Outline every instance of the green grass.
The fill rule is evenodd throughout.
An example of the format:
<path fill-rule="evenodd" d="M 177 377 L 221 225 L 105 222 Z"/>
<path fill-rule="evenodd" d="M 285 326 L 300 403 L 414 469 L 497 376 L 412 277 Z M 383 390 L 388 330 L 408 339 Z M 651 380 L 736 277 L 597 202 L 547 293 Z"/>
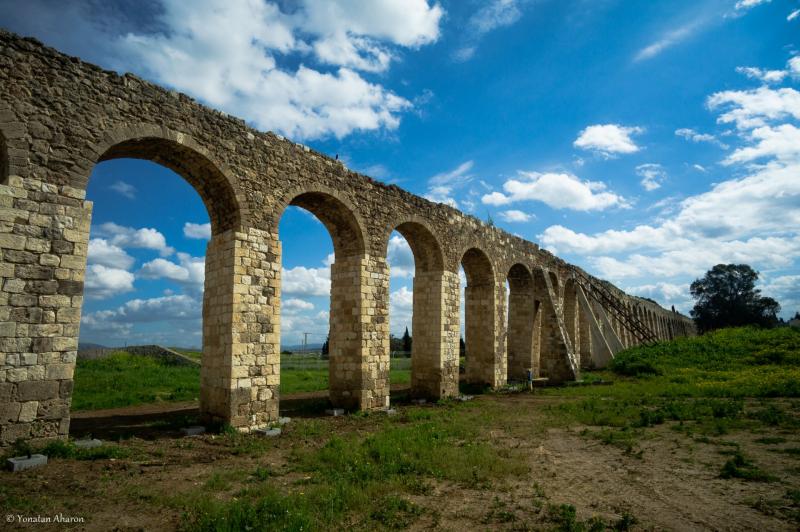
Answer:
<path fill-rule="evenodd" d="M 569 400 L 547 407 L 555 424 L 579 424 L 605 428 L 599 432 L 592 431 L 591 435 L 609 443 L 630 448 L 644 433 L 640 429 L 668 423 L 677 430 L 711 436 L 723 435 L 733 430 L 772 427 L 791 430 L 800 428 L 796 398 L 800 396 L 800 331 L 788 328 L 766 330 L 740 328 L 723 330 L 693 338 L 683 338 L 650 346 L 637 347 L 619 353 L 607 370 L 594 375 L 613 382 L 613 386 L 546 389 L 539 393 L 565 397 Z"/>
<path fill-rule="evenodd" d="M 482 408 L 458 404 L 447 404 L 437 408 L 412 409 L 395 418 L 382 420 L 373 432 L 331 436 L 315 435 L 319 445 L 294 445 L 289 467 L 303 479 L 292 485 L 276 484 L 262 466 L 255 470 L 247 487 L 235 493 L 235 500 L 224 500 L 203 492 L 183 502 L 183 530 L 251 530 L 392 529 L 409 527 L 427 511 L 410 501 L 409 496 L 430 494 L 432 481 L 439 480 L 452 482 L 473 489 L 488 489 L 496 480 L 528 474 L 529 469 L 519 452 L 495 448 L 481 433 L 481 421 L 489 414 Z"/>
<path fill-rule="evenodd" d="M 106 358 L 94 360 L 78 360 L 76 367 L 72 408 L 76 410 L 90 410 L 121 407 L 149 403 L 193 400 L 199 397 L 199 368 L 186 366 L 170 365 L 149 357 L 137 356 L 122 352 L 117 352 Z"/>
<path fill-rule="evenodd" d="M 171 365 L 152 358 L 133 355 L 121 351 L 103 359 L 93 360 L 78 360 L 76 368 L 72 410 L 93 410 L 162 402 L 172 402 L 193 400 L 199 398 L 200 367 Z M 328 389 L 328 361 L 313 355 L 283 355 L 281 359 L 281 394 L 322 391 Z M 411 358 L 392 358 L 391 363 L 390 382 L 394 384 L 408 384 L 410 379 Z M 178 350 L 183 354 L 199 360 L 201 353 L 194 351 Z"/>

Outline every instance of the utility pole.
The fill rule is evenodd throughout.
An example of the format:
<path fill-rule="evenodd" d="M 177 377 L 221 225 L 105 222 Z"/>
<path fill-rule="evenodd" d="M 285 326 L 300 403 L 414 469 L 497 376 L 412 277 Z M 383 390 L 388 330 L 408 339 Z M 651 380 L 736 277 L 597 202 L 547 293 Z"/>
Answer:
<path fill-rule="evenodd" d="M 308 336 L 313 333 L 307 332 L 303 332 L 303 344 L 302 351 L 304 355 L 307 351 L 308 340 Z"/>

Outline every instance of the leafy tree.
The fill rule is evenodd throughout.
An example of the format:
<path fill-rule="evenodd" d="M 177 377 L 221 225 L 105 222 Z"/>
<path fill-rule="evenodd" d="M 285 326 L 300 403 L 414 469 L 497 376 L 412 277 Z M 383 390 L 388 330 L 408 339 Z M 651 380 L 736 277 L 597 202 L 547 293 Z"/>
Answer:
<path fill-rule="evenodd" d="M 700 333 L 719 328 L 752 325 L 771 327 L 777 324 L 777 314 L 780 310 L 780 306 L 773 298 L 760 296 L 760 291 L 754 288 L 759 274 L 748 265 L 718 264 L 708 271 L 702 279 L 695 280 L 690 287 L 691 294 L 697 301 L 691 312 Z"/>
<path fill-rule="evenodd" d="M 321 354 L 322 358 L 327 358 L 329 355 L 329 335 L 327 335 L 325 341 L 322 346 L 321 350 Z"/>
<path fill-rule="evenodd" d="M 463 336 L 460 337 L 459 346 L 459 354 L 460 358 L 465 356 L 466 347 L 465 342 Z"/>
<path fill-rule="evenodd" d="M 410 335 L 407 326 L 402 338 L 402 349 L 404 352 L 409 353 L 412 351 L 412 339 Z"/>

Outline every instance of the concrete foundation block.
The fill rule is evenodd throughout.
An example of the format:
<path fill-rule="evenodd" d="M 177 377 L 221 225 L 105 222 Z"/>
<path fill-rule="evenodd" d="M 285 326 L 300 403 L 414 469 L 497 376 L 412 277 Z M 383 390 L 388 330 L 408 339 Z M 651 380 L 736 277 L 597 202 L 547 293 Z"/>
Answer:
<path fill-rule="evenodd" d="M 256 434 L 268 437 L 277 437 L 282 433 L 282 429 L 278 428 L 263 428 L 261 429 L 255 429 L 254 432 Z"/>
<path fill-rule="evenodd" d="M 289 417 L 280 417 L 278 420 L 278 424 L 282 426 L 287 424 L 291 422 L 291 418 Z"/>
<path fill-rule="evenodd" d="M 337 416 L 341 416 L 345 413 L 344 409 L 338 408 L 335 408 L 331 409 L 327 409 L 325 412 L 327 415 L 336 417 Z"/>
<path fill-rule="evenodd" d="M 422 405 L 427 403 L 427 399 L 423 398 L 418 398 L 420 399 L 414 399 L 413 398 L 412 403 L 418 405 Z"/>
<path fill-rule="evenodd" d="M 206 428 L 203 426 L 191 426 L 189 427 L 185 427 L 181 429 L 185 436 L 194 436 L 203 434 L 206 432 Z"/>
<path fill-rule="evenodd" d="M 35 468 L 43 466 L 47 464 L 48 460 L 47 456 L 40 454 L 34 454 L 30 456 L 15 457 L 7 459 L 6 465 L 10 471 L 17 472 Z"/>
<path fill-rule="evenodd" d="M 104 445 L 103 444 L 102 440 L 96 439 L 85 439 L 83 440 L 75 440 L 73 443 L 76 448 L 81 449 L 89 449 L 97 447 Z"/>

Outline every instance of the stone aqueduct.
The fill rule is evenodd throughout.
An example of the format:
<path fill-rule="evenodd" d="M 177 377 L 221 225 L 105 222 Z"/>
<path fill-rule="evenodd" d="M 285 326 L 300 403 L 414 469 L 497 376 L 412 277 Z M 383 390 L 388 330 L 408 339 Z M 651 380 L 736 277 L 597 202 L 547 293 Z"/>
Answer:
<path fill-rule="evenodd" d="M 334 242 L 330 318 L 330 401 L 348 409 L 382 409 L 389 405 L 389 271 L 386 260 L 388 238 L 395 229 L 406 238 L 414 254 L 412 393 L 433 399 L 457 395 L 459 378 L 459 264 L 466 274 L 466 382 L 497 387 L 526 375 L 527 368 L 555 382 L 578 378 L 581 367 L 604 365 L 617 351 L 639 341 L 621 315 L 587 295 L 578 279 L 585 273 L 532 244 L 442 204 L 437 204 L 348 170 L 342 163 L 274 134 L 257 132 L 238 120 L 130 75 L 121 76 L 0 30 L 0 359 L 0 446 L 17 440 L 67 436 L 93 203 L 84 200 L 88 179 L 96 163 L 122 157 L 148 159 L 174 170 L 193 186 L 207 206 L 213 234 L 207 248 L 203 325 L 203 361 L 201 373 L 201 410 L 203 417 L 248 431 L 275 421 L 279 408 L 281 248 L 277 226 L 285 207 L 295 204 L 314 213 L 326 226 Z M 605 282 L 605 287 L 659 339 L 694 333 L 690 320 L 646 300 L 631 297 Z M 506 281 L 511 293 L 506 306 Z"/>

